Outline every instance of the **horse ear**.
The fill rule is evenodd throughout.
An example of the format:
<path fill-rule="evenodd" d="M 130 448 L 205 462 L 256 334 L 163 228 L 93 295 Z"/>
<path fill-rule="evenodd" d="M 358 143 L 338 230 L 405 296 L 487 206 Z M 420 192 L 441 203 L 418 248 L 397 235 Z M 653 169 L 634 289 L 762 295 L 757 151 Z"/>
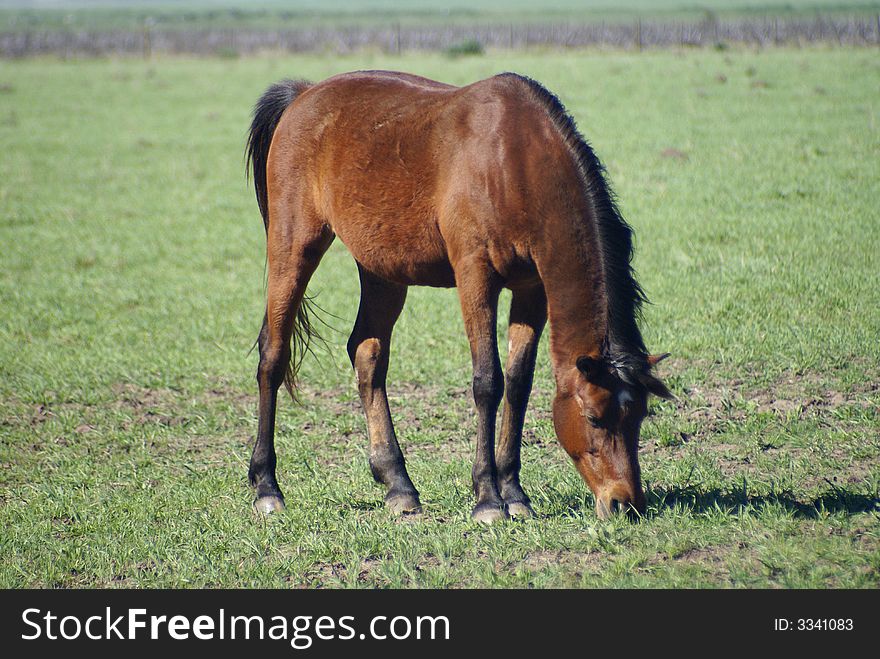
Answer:
<path fill-rule="evenodd" d="M 664 399 L 670 400 L 675 398 L 663 382 L 648 372 L 638 374 L 637 378 L 642 385 L 645 386 L 649 393 Z"/>
<path fill-rule="evenodd" d="M 659 363 L 670 356 L 670 353 L 663 353 L 658 355 L 650 355 L 647 357 L 647 361 L 650 367 L 655 367 Z"/>
<path fill-rule="evenodd" d="M 582 356 L 577 359 L 576 366 L 587 379 L 588 380 L 595 380 L 600 373 L 601 365 L 600 360 L 587 356 Z"/>

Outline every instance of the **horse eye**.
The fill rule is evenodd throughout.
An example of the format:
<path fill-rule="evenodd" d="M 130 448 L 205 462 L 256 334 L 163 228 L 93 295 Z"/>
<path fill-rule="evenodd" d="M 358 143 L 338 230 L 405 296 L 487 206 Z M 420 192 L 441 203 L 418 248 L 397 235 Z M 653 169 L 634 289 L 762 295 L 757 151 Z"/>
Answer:
<path fill-rule="evenodd" d="M 591 426 L 595 428 L 599 428 L 601 427 L 601 423 L 600 421 L 597 417 L 593 416 L 588 416 L 587 419 Z"/>

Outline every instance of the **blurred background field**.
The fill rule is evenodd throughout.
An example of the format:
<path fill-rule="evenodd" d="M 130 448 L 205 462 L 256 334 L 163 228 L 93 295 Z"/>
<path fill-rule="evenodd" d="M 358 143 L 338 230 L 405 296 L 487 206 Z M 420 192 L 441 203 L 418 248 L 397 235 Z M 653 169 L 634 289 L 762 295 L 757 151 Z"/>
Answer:
<path fill-rule="evenodd" d="M 467 56 L 409 50 L 213 56 L 35 57 L 0 60 L 0 586 L 396 586 L 877 587 L 880 583 L 880 459 L 880 274 L 879 56 L 877 47 L 831 43 L 650 48 L 479 48 Z M 413 289 L 396 331 L 389 382 L 392 410 L 426 513 L 401 522 L 387 515 L 367 467 L 367 441 L 344 345 L 357 307 L 356 268 L 342 245 L 333 245 L 310 287 L 327 314 L 329 347 L 304 363 L 302 407 L 283 399 L 279 412 L 279 474 L 290 508 L 271 520 L 252 516 L 245 470 L 256 428 L 253 342 L 263 315 L 264 236 L 252 190 L 244 180 L 243 146 L 251 107 L 266 85 L 287 76 L 320 80 L 343 70 L 401 69 L 460 85 L 509 69 L 534 77 L 559 95 L 604 163 L 637 238 L 636 270 L 651 299 L 643 323 L 649 348 L 674 354 L 660 369 L 679 400 L 654 404 L 642 434 L 642 463 L 650 507 L 642 523 L 598 522 L 590 495 L 555 440 L 548 410 L 554 386 L 543 344 L 527 423 L 523 480 L 539 515 L 532 521 L 479 528 L 469 521 L 472 438 L 469 355 L 454 290 Z M 853 3 L 836 16 L 869 16 L 871 5 Z M 806 3 L 781 15 L 827 8 Z M 155 13 L 166 4 L 137 3 Z M 415 12 L 424 3 L 394 4 Z"/>
<path fill-rule="evenodd" d="M 369 48 L 398 54 L 408 50 L 441 50 L 455 48 L 463 42 L 478 42 L 482 47 L 525 48 L 558 48 L 607 47 L 635 49 L 676 46 L 723 48 L 732 44 L 801 46 L 807 44 L 880 45 L 880 2 L 865 0 L 824 0 L 789 2 L 782 0 L 706 0 L 692 4 L 677 0 L 622 0 L 552 0 L 546 3 L 488 0 L 444 3 L 433 0 L 342 0 L 286 2 L 267 0 L 247 4 L 223 0 L 177 3 L 158 0 L 74 0 L 70 2 L 6 0 L 0 4 L 0 56 L 25 56 L 50 53 L 67 57 L 166 53 L 233 56 L 265 51 L 310 52 L 349 52 Z"/>

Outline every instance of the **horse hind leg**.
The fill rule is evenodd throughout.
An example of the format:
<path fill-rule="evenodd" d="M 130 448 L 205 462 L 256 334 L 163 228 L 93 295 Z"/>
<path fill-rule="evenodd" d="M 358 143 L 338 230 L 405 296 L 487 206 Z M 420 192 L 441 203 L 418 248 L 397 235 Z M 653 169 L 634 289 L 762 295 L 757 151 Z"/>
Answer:
<path fill-rule="evenodd" d="M 258 432 L 250 463 L 249 480 L 256 492 L 254 507 L 258 512 L 269 513 L 284 509 L 284 498 L 276 478 L 276 454 L 274 444 L 274 431 L 278 389 L 287 377 L 291 387 L 294 374 L 291 370 L 291 338 L 295 330 L 308 331 L 299 314 L 308 282 L 333 239 L 333 234 L 323 228 L 307 231 L 299 227 L 295 240 L 283 232 L 268 233 L 268 276 L 266 313 L 258 341 L 260 359 L 257 374 L 259 390 Z"/>
<path fill-rule="evenodd" d="M 529 499 L 520 484 L 521 444 L 524 420 L 532 385 L 538 344 L 547 316 L 545 295 L 542 285 L 527 289 L 513 290 L 509 320 L 509 350 L 505 374 L 505 397 L 496 459 L 501 495 L 507 505 L 510 516 L 529 517 L 533 514 Z"/>
<path fill-rule="evenodd" d="M 418 494 L 406 470 L 404 458 L 397 441 L 389 409 L 386 391 L 386 377 L 389 363 L 390 343 L 393 326 L 401 313 L 408 288 L 378 279 L 359 266 L 361 297 L 357 319 L 348 343 L 348 354 L 357 376 L 358 389 L 366 421 L 370 444 L 370 467 L 375 480 L 387 487 L 385 505 L 396 514 L 419 512 L 421 508 Z"/>

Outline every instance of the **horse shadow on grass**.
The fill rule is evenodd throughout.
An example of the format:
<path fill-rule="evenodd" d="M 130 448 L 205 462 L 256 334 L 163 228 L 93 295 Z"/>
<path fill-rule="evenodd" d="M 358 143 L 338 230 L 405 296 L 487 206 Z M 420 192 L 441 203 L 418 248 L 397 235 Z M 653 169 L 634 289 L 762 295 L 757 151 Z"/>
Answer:
<path fill-rule="evenodd" d="M 810 501 L 803 501 L 787 490 L 764 495 L 751 495 L 743 490 L 722 490 L 718 488 L 703 489 L 692 485 L 681 487 L 649 487 L 646 491 L 649 518 L 661 514 L 664 509 L 680 507 L 699 513 L 721 510 L 738 516 L 747 510 L 756 511 L 773 506 L 779 506 L 797 518 L 814 519 L 825 513 L 845 513 L 849 515 L 867 512 L 880 513 L 880 498 L 852 492 L 831 483 L 831 488 Z"/>
<path fill-rule="evenodd" d="M 806 501 L 799 499 L 791 492 L 784 491 L 763 495 L 752 495 L 743 489 L 701 488 L 697 485 L 675 486 L 667 488 L 650 486 L 645 489 L 648 510 L 644 518 L 649 519 L 660 516 L 667 509 L 682 508 L 697 514 L 720 510 L 732 515 L 740 515 L 747 511 L 757 512 L 772 506 L 778 506 L 791 513 L 793 517 L 803 519 L 817 519 L 825 513 L 845 513 L 849 515 L 867 512 L 880 513 L 880 499 L 869 495 L 851 492 L 830 482 L 831 487 L 812 500 Z M 377 512 L 386 509 L 381 499 L 356 498 L 349 501 L 339 502 L 340 507 L 355 512 Z M 592 507 L 591 496 L 587 492 L 584 497 L 574 497 L 564 505 L 562 514 L 573 514 L 585 507 Z M 555 515 L 542 515 L 537 517 L 552 517 Z"/>

